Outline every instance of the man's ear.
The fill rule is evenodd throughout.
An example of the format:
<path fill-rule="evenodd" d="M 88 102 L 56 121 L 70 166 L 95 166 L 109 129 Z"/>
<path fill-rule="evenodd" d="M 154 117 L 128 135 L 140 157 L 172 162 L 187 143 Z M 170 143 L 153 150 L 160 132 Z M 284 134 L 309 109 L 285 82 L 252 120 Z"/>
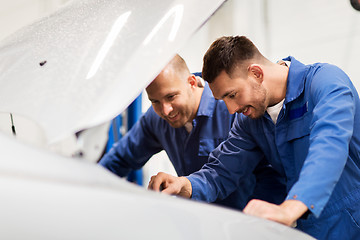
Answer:
<path fill-rule="evenodd" d="M 263 81 L 263 77 L 264 75 L 263 70 L 261 66 L 257 64 L 251 64 L 248 68 L 248 73 L 249 75 L 254 77 L 255 79 L 261 83 Z"/>
<path fill-rule="evenodd" d="M 189 84 L 190 84 L 192 88 L 195 87 L 193 88 L 197 87 L 197 80 L 195 76 L 196 75 L 191 75 L 193 74 L 189 75 L 188 79 L 187 79 Z"/>

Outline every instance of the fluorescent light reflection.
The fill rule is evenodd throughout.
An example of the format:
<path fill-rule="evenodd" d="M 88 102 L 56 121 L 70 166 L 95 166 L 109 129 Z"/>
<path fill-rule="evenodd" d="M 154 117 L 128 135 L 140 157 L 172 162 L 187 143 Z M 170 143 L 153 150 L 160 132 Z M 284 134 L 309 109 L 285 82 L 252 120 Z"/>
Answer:
<path fill-rule="evenodd" d="M 184 6 L 181 4 L 179 4 L 170 9 L 159 22 L 145 39 L 143 43 L 145 45 L 147 45 L 158 31 L 171 16 L 175 14 L 174 22 L 168 38 L 169 42 L 174 40 L 180 26 L 182 19 L 184 10 Z"/>
<path fill-rule="evenodd" d="M 100 66 L 114 42 L 119 33 L 127 21 L 132 11 L 128 11 L 120 16 L 113 25 L 110 32 L 107 37 L 98 54 L 87 75 L 86 79 L 88 79 L 94 76 L 98 70 Z"/>

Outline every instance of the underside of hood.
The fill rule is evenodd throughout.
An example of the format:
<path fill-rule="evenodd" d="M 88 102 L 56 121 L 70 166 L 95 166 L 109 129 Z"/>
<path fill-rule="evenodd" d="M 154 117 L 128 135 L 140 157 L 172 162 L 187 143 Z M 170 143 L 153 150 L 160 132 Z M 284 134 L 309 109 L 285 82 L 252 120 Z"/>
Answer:
<path fill-rule="evenodd" d="M 40 126 L 48 143 L 55 142 L 76 132 L 109 121 L 124 110 L 156 76 L 166 64 L 201 25 L 220 7 L 224 0 L 174 0 L 170 1 L 156 0 L 149 1 L 131 0 L 77 0 L 68 4 L 53 14 L 38 21 L 20 30 L 3 41 L 0 45 L 0 112 L 11 113 L 28 118 Z"/>

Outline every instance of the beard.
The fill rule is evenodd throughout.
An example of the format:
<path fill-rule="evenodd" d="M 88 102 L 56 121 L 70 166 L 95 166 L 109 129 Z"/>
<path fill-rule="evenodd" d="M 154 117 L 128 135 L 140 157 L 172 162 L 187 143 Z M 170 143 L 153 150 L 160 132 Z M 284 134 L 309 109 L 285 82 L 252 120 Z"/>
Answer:
<path fill-rule="evenodd" d="M 254 103 L 250 107 L 255 111 L 248 116 L 253 119 L 258 119 L 262 117 L 265 113 L 267 108 L 266 98 L 267 100 L 267 92 L 265 88 L 261 87 L 261 85 L 254 84 L 253 83 L 252 88 L 254 91 L 254 96 L 256 96 L 256 99 Z"/>

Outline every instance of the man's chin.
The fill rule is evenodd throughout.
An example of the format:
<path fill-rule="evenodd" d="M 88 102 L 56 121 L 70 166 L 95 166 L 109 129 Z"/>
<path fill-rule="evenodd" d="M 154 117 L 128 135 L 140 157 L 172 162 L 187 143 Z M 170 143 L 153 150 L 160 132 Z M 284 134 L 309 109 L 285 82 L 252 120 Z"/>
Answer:
<path fill-rule="evenodd" d="M 170 124 L 171 127 L 176 128 L 180 128 L 184 126 L 185 125 L 179 124 Z"/>
<path fill-rule="evenodd" d="M 178 121 L 171 122 L 173 121 L 167 121 L 171 127 L 175 128 L 179 128 L 184 126 L 185 125 L 180 122 Z"/>
<path fill-rule="evenodd" d="M 258 119 L 264 116 L 265 112 L 265 111 L 261 112 L 254 112 L 254 114 L 251 114 L 247 117 L 251 117 L 249 118 L 256 120 L 254 119 Z"/>

